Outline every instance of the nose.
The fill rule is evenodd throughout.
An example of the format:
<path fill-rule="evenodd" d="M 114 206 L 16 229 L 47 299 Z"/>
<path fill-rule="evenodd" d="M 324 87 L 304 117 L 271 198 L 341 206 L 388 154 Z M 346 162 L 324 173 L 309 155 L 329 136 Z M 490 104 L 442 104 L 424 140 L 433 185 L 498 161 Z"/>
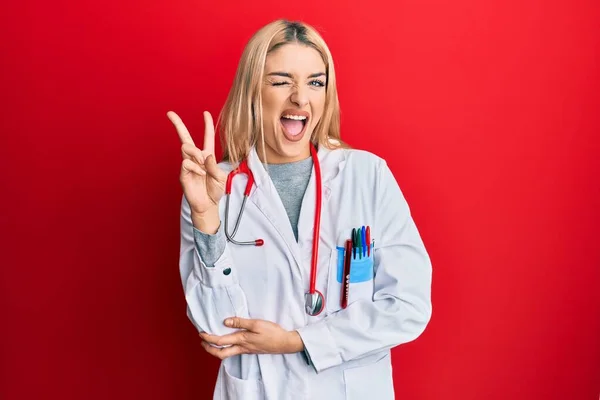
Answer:
<path fill-rule="evenodd" d="M 294 104 L 300 108 L 302 108 L 308 104 L 309 102 L 308 88 L 307 88 L 302 85 L 298 85 L 295 89 L 290 98 L 290 99 Z"/>

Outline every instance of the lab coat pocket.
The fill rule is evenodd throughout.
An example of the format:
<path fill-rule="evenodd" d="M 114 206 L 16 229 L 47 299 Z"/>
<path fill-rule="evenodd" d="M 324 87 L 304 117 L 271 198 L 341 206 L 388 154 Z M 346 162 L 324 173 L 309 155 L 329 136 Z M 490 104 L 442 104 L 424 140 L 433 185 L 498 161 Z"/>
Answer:
<path fill-rule="evenodd" d="M 366 250 L 363 255 L 362 250 L 357 249 L 355 257 L 354 253 L 348 255 L 351 257 L 350 268 L 350 281 L 348 293 L 348 305 L 355 301 L 362 299 L 368 299 L 372 300 L 373 292 L 374 258 L 374 250 L 373 243 L 371 243 L 370 255 Z M 327 311 L 334 312 L 341 309 L 341 304 L 344 276 L 343 278 L 345 253 L 344 247 L 338 245 L 332 253 L 330 264 L 329 279 L 326 303 Z"/>
<path fill-rule="evenodd" d="M 394 400 L 394 393 L 392 371 L 390 353 L 386 354 L 373 363 L 350 368 L 344 370 L 344 377 L 346 393 L 346 400 L 362 400 L 366 399 L 389 400 Z"/>
<path fill-rule="evenodd" d="M 214 397 L 220 400 L 236 400 L 240 399 L 249 400 L 264 400 L 265 396 L 264 385 L 261 379 L 241 379 L 235 376 L 230 369 L 228 359 L 226 359 L 221 363 L 222 373 L 222 380 L 220 388 L 220 396 L 216 396 Z"/>

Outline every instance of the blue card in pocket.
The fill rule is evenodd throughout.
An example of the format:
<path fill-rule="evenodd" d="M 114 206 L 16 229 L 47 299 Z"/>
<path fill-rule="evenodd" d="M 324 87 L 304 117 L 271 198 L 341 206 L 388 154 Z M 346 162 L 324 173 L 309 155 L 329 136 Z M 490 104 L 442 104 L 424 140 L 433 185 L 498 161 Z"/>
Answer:
<path fill-rule="evenodd" d="M 350 283 L 356 283 L 365 282 L 373 279 L 373 266 L 374 262 L 373 257 L 374 255 L 373 250 L 374 244 L 370 242 L 370 254 L 362 257 L 358 257 L 354 258 L 352 253 L 349 256 L 351 260 L 350 275 Z M 337 254 L 337 281 L 341 284 L 343 280 L 344 262 L 345 248 L 343 247 L 336 246 Z"/>

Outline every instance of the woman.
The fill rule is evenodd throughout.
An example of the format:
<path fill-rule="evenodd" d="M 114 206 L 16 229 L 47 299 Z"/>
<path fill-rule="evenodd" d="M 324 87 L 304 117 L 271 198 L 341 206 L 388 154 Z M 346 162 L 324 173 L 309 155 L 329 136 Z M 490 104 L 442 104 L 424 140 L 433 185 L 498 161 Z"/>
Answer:
<path fill-rule="evenodd" d="M 430 318 L 431 264 L 405 200 L 385 160 L 365 151 L 349 149 L 340 139 L 339 108 L 332 57 L 325 43 L 314 29 L 305 24 L 277 20 L 258 31 L 247 44 L 219 122 L 226 156 L 218 165 L 214 153 L 215 132 L 210 113 L 204 113 L 206 127 L 203 149 L 197 148 L 180 118 L 173 112 L 167 113 L 181 138 L 183 159 L 180 178 L 182 187 L 180 272 L 188 306 L 188 316 L 199 331 L 205 351 L 222 359 L 214 395 L 214 399 L 390 399 L 394 398 L 390 348 L 415 339 L 423 332 Z M 243 171 L 247 166 L 253 175 L 247 202 L 243 199 L 249 178 L 241 173 L 231 180 L 231 196 L 224 195 L 229 173 L 238 165 Z M 237 219 L 243 205 L 242 219 Z"/>

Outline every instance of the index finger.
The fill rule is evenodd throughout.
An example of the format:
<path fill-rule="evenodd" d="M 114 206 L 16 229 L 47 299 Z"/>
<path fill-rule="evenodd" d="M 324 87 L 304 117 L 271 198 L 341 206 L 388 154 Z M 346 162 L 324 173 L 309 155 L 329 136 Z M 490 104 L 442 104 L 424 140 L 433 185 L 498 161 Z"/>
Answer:
<path fill-rule="evenodd" d="M 215 143 L 215 130 L 213 120 L 211 115 L 208 111 L 204 111 L 205 130 L 204 141 L 204 145 L 203 150 L 204 150 L 214 155 Z"/>
<path fill-rule="evenodd" d="M 246 329 L 246 330 L 256 332 L 256 325 L 259 320 L 240 318 L 242 317 L 230 317 L 232 318 L 227 318 L 224 322 L 226 326 L 234 328 L 242 329 Z"/>
<path fill-rule="evenodd" d="M 192 138 L 188 130 L 179 116 L 175 112 L 169 111 L 166 115 L 175 127 L 179 136 L 181 143 L 184 144 L 188 143 L 195 146 Z"/>

